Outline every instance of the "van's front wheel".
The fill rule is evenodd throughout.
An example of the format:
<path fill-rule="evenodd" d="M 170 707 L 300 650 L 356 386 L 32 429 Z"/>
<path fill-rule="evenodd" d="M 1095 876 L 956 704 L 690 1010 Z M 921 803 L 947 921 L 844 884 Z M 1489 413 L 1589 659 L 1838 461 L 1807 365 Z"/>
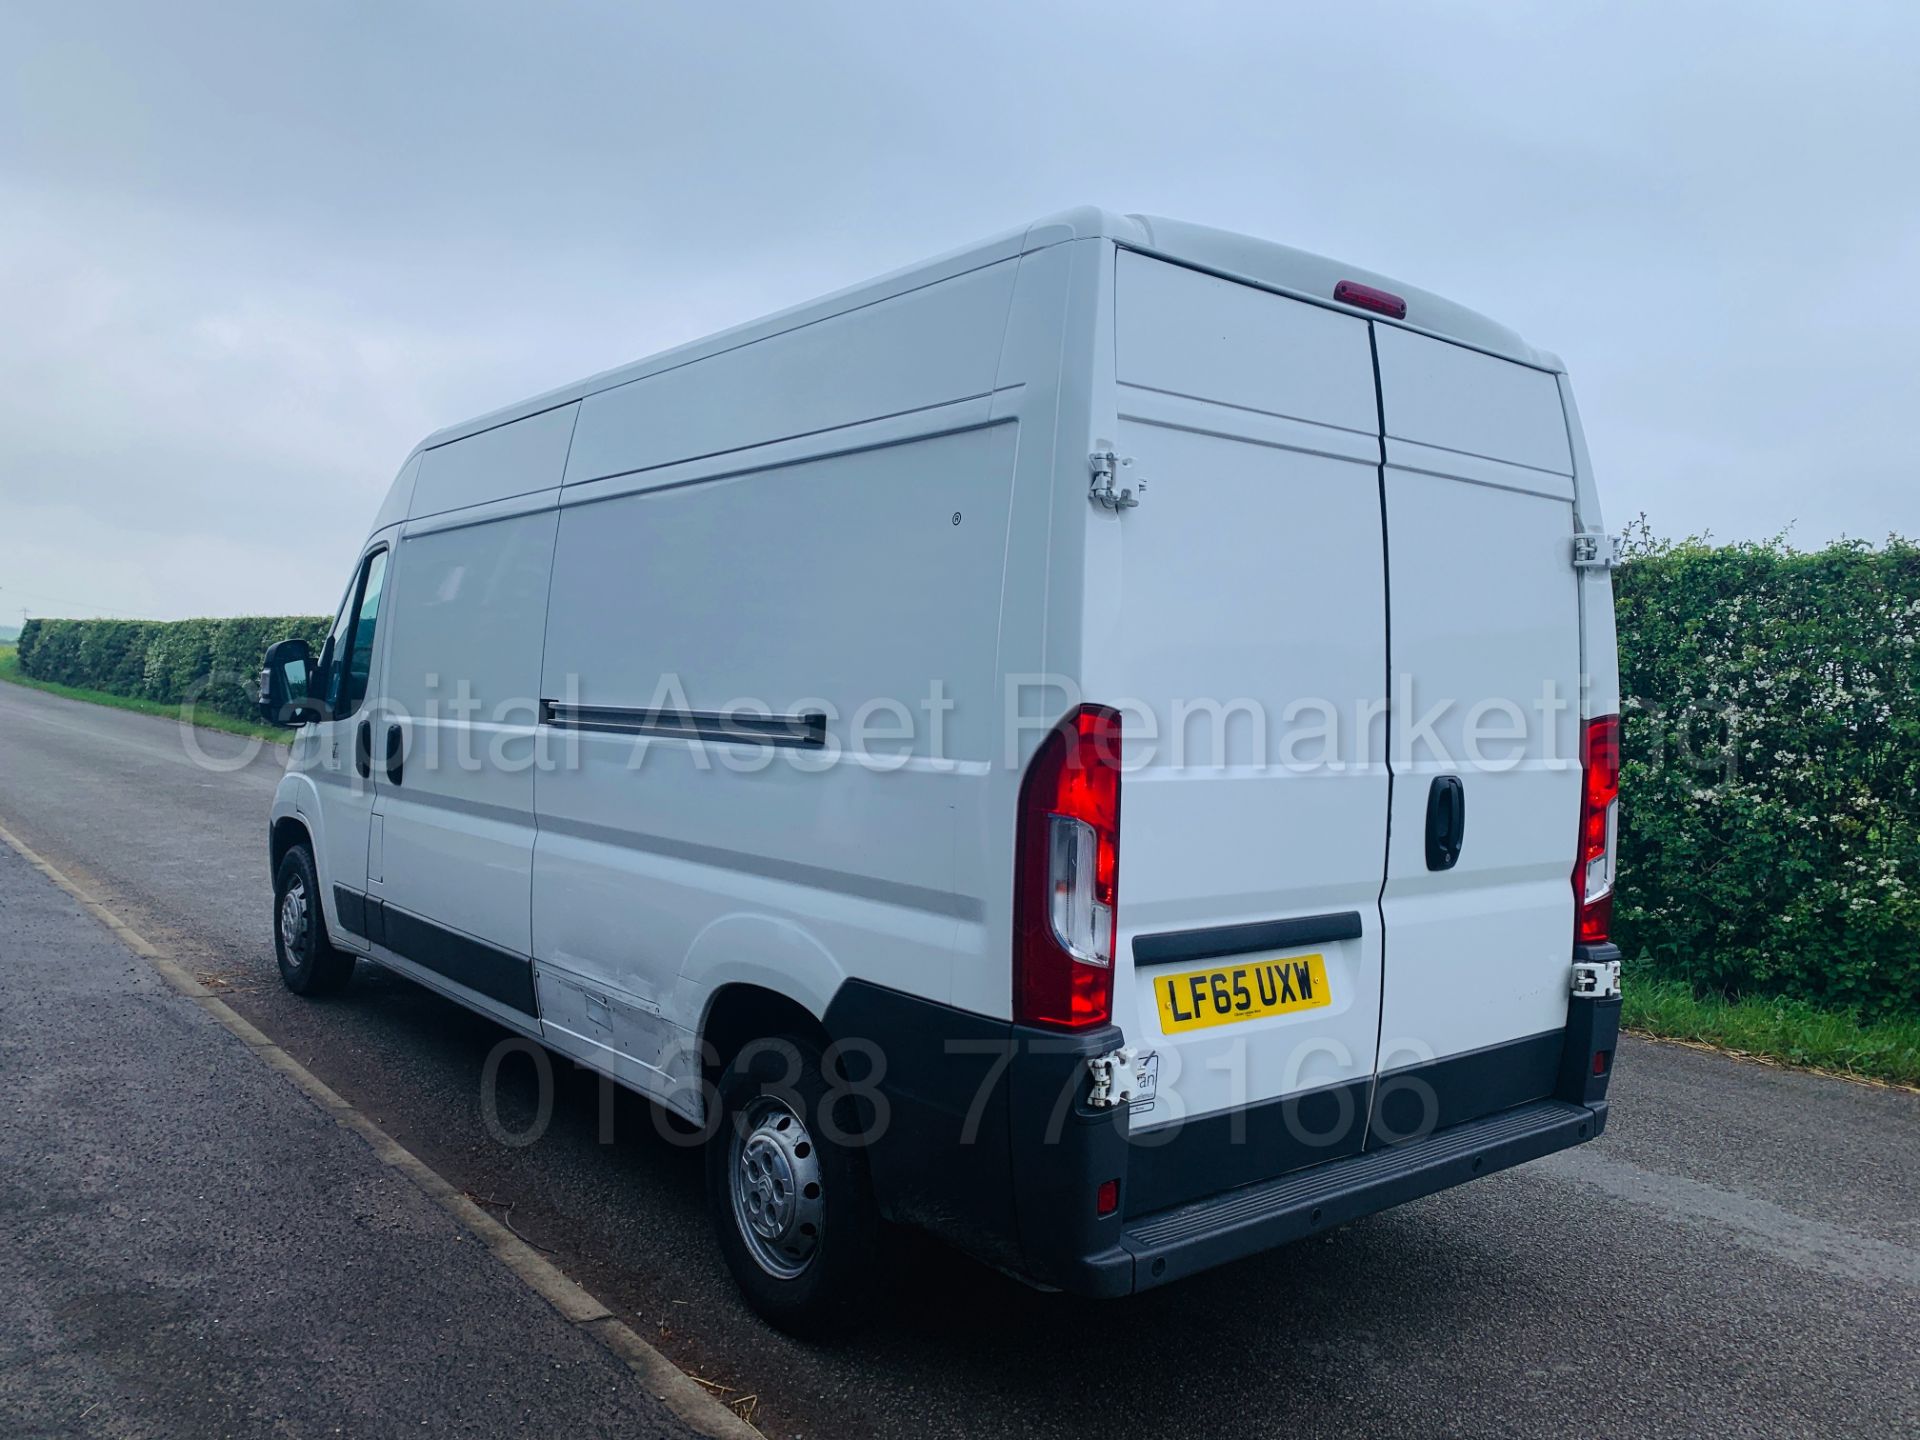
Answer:
<path fill-rule="evenodd" d="M 294 845 L 284 855 L 275 876 L 275 943 L 277 960 L 283 981 L 290 990 L 304 996 L 319 996 L 337 992 L 348 982 L 354 969 L 355 956 L 335 949 L 328 940 L 317 877 L 311 854 L 304 845 Z"/>
<path fill-rule="evenodd" d="M 872 1291 L 879 1224 L 862 1152 L 828 1137 L 851 1129 L 847 1118 L 828 1112 L 834 1102 L 819 1050 L 805 1038 L 783 1036 L 751 1042 L 729 1066 L 719 1082 L 720 1124 L 708 1143 L 707 1172 L 709 1201 L 719 1242 L 733 1276 L 754 1309 L 776 1327 L 804 1337 L 838 1333 L 856 1323 Z"/>

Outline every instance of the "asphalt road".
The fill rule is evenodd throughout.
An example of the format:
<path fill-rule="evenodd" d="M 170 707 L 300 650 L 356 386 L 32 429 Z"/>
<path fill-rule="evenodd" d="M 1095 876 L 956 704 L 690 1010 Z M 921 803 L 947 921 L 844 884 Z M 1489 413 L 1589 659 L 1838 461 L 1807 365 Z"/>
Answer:
<path fill-rule="evenodd" d="M 0 846 L 0 1052 L 9 1081 L 0 1100 L 0 1290 L 0 1427 L 8 1436 L 443 1435 L 693 1436 L 623 1363 L 517 1280 L 476 1238 L 123 945 L 112 932 L 8 847 Z"/>
<path fill-rule="evenodd" d="M 483 1104 L 482 1074 L 504 1031 L 367 966 L 339 1001 L 304 1003 L 278 986 L 270 944 L 264 822 L 280 751 L 222 774 L 192 762 L 173 725 L 0 686 L 0 822 L 78 879 L 455 1184 L 509 1206 L 514 1227 L 691 1371 L 760 1398 L 759 1424 L 774 1436 L 1275 1434 L 1920 1435 L 1920 1097 L 1768 1068 L 1665 1045 L 1622 1043 L 1608 1133 L 1597 1143 L 1378 1216 L 1317 1240 L 1113 1305 L 1035 1293 L 926 1243 L 906 1243 L 874 1327 L 839 1349 L 805 1347 L 767 1330 L 737 1302 L 706 1231 L 696 1154 L 659 1138 L 647 1106 L 624 1099 L 605 1109 L 597 1081 L 556 1064 L 551 1121 L 530 1145 L 493 1138 L 537 1118 L 536 1067 L 523 1056 L 499 1064 L 493 1107 Z M 210 1127 L 181 1136 L 214 1156 L 237 1140 Z M 224 757 L 245 743 L 199 733 L 199 746 Z"/>

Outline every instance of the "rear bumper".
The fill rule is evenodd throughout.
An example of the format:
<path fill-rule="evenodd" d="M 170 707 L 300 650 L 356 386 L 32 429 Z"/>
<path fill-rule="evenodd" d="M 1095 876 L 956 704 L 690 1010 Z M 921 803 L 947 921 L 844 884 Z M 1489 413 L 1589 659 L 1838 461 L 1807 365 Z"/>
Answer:
<path fill-rule="evenodd" d="M 1285 1244 L 1377 1212 L 1593 1139 L 1605 1127 L 1606 1109 L 1546 1099 L 1471 1121 L 1386 1149 L 1369 1151 L 1131 1221 L 1113 1252 L 1088 1258 L 1081 1269 L 1084 1293 L 1117 1296 L 1152 1287 Z"/>
<path fill-rule="evenodd" d="M 887 1218 L 931 1231 L 987 1261 L 1042 1285 L 1091 1296 L 1116 1296 L 1162 1284 L 1595 1138 L 1604 1127 L 1620 1001 L 1576 997 L 1565 1028 L 1346 1087 L 1304 1093 L 1227 1115 L 1190 1121 L 1178 1132 L 1131 1133 L 1128 1109 L 1091 1107 L 1087 1061 L 1122 1044 L 1117 1027 L 1069 1036 L 1011 1026 L 859 982 L 848 982 L 827 1013 L 834 1038 L 867 1042 L 848 1051 L 880 1055 L 884 1070 L 849 1077 L 879 1097 L 863 1128 L 877 1201 Z M 1119 1183 L 1119 1209 L 1099 1215 L 1096 1194 L 1110 1180 Z"/>

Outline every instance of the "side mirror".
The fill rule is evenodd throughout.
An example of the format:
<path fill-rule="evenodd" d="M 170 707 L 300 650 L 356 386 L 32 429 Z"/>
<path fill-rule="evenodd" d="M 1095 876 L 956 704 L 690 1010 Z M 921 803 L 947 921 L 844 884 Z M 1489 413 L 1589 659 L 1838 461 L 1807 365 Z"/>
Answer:
<path fill-rule="evenodd" d="M 277 642 L 267 649 L 260 672 L 258 704 L 262 719 L 269 724 L 290 728 L 321 719 L 320 707 L 308 696 L 308 683 L 313 670 L 310 647 L 304 639 L 294 638 Z"/>

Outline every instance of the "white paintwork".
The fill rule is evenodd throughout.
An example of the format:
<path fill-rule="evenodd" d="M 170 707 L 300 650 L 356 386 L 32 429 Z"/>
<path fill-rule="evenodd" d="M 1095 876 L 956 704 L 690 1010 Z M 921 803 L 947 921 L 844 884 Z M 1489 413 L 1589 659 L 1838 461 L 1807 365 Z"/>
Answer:
<path fill-rule="evenodd" d="M 1568 476 L 1572 469 L 1565 420 L 1553 374 L 1388 326 L 1375 328 L 1386 434 L 1392 438 Z"/>
<path fill-rule="evenodd" d="M 412 503 L 414 487 L 425 452 L 417 451 L 410 456 L 392 484 L 372 526 L 374 533 L 407 519 Z"/>
<path fill-rule="evenodd" d="M 377 758 L 383 759 L 387 725 L 398 724 L 404 737 L 403 784 L 381 787 L 377 809 L 383 820 L 383 882 L 370 890 L 389 902 L 512 953 L 530 955 L 529 892 L 535 831 L 533 813 L 539 672 L 557 515 L 551 490 L 544 502 L 523 499 L 517 512 L 451 528 L 413 521 L 401 531 L 388 636 L 386 683 L 373 713 Z M 455 452 L 485 436 L 445 447 Z"/>
<path fill-rule="evenodd" d="M 1387 469 L 1395 707 L 1390 757 L 1395 776 L 1391 850 L 1382 908 L 1388 940 L 1386 1000 L 1382 1018 L 1383 1065 L 1388 1069 L 1557 1028 L 1565 1024 L 1573 905 L 1570 884 L 1580 795 L 1577 740 L 1579 621 L 1575 574 L 1567 560 L 1572 512 L 1566 502 Z M 1441 773 L 1461 776 L 1466 792 L 1466 841 L 1455 869 L 1431 874 L 1424 855 L 1430 783 Z M 1478 711 L 1480 745 L 1469 743 L 1479 706 L 1511 701 L 1525 726 L 1524 740 L 1507 740 L 1512 716 L 1502 706 Z M 1550 681 L 1563 706 L 1544 724 L 1534 706 Z M 1425 543 L 1438 530 L 1453 535 L 1447 546 Z M 1424 733 L 1419 721 L 1450 700 Z"/>
<path fill-rule="evenodd" d="M 1334 310 L 1305 304 L 1130 252 L 1117 256 L 1116 376 L 1124 384 L 1365 433 L 1377 433 L 1377 416 L 1367 326 Z"/>
<path fill-rule="evenodd" d="M 1120 1019 L 1130 1038 L 1161 1055 L 1153 1126 L 1372 1074 L 1379 1017 L 1381 950 L 1376 902 L 1386 838 L 1388 779 L 1376 718 L 1368 748 L 1363 717 L 1384 712 L 1386 654 L 1376 408 L 1366 323 L 1122 251 L 1118 258 L 1118 445 L 1147 484 L 1140 511 L 1096 525 L 1109 593 L 1093 605 L 1114 619 L 1088 646 L 1088 692 L 1142 701 L 1153 716 L 1126 714 L 1130 766 L 1122 790 Z M 1316 947 L 1325 955 L 1334 1001 L 1328 1008 L 1163 1037 L 1152 987 L 1161 970 L 1132 971 L 1132 936 L 1352 910 L 1364 915 L 1362 938 Z M 1303 735 L 1312 722 L 1292 709 L 1301 743 L 1284 752 L 1290 708 L 1309 698 L 1332 702 L 1339 729 L 1325 740 Z M 1249 700 L 1265 718 L 1264 743 L 1251 711 L 1234 711 Z M 1219 701 L 1220 725 L 1191 705 Z"/>
<path fill-rule="evenodd" d="M 1581 619 L 1577 573 L 1569 562 L 1575 524 L 1570 464 L 1566 425 L 1553 375 L 1382 327 L 1377 332 L 1386 431 L 1433 443 L 1388 442 L 1385 486 L 1389 546 L 1390 644 L 1395 690 L 1390 757 L 1395 779 L 1387 882 L 1380 902 L 1388 942 L 1380 1062 L 1388 1070 L 1562 1027 L 1566 1022 L 1568 949 L 1573 920 L 1571 881 L 1578 818 Z M 1436 873 L 1426 868 L 1425 837 L 1429 790 L 1436 776 L 1459 775 L 1466 795 L 1466 842 L 1454 869 Z"/>
<path fill-rule="evenodd" d="M 1019 257 L 1023 275 L 1036 268 L 1029 259 L 1052 250 L 1057 264 L 1063 247 L 1080 240 L 1107 241 L 1144 254 L 1152 254 L 1365 319 L 1369 315 L 1331 300 L 1336 281 L 1347 278 L 1401 295 L 1409 301 L 1410 317 L 1393 328 L 1437 337 L 1553 373 L 1561 368 L 1556 358 L 1531 347 L 1511 330 L 1451 300 L 1366 269 L 1253 237 L 1161 217 L 1119 214 L 1095 207 L 1078 207 L 804 304 L 518 402 L 434 433 L 421 442 L 417 453 L 628 384 L 893 299 Z M 1077 309 L 1065 323 L 1083 339 L 1092 334 L 1101 353 L 1110 353 L 1112 335 L 1101 332 L 1112 316 L 1106 296 L 1074 296 L 1067 301 Z M 1010 314 L 1001 363 L 1030 353 L 1015 340 L 1014 328 L 1025 324 L 1043 328 L 1057 347 L 1064 330 L 1059 312 L 1042 307 Z M 1022 369 L 1024 384 L 1058 386 L 1069 397 L 1091 381 L 1083 371 L 1054 376 Z M 753 424 L 749 409 L 736 416 L 743 427 Z M 404 471 L 394 490 L 412 481 Z"/>
<path fill-rule="evenodd" d="M 354 761 L 354 732 L 376 701 L 378 690 L 370 677 L 368 695 L 355 712 L 299 729 L 291 749 L 288 771 L 276 793 L 273 820 L 296 814 L 312 835 L 321 888 L 322 908 L 332 934 L 346 937 L 336 910 L 333 888 L 338 883 L 357 890 L 365 884 L 375 792 L 375 779 L 359 777 Z M 383 552 L 388 559 L 384 587 L 391 594 L 393 530 L 379 531 L 353 566 L 328 645 L 338 648 L 353 620 L 360 572 L 370 556 Z M 383 622 L 376 625 L 370 676 L 377 677 L 387 629 Z M 316 667 L 325 663 L 330 650 L 325 645 L 315 659 Z M 343 937 L 343 948 L 356 948 L 356 941 Z"/>
<path fill-rule="evenodd" d="M 1615 614 L 1609 573 L 1604 570 L 1580 571 L 1582 630 L 1583 716 L 1601 716 L 1620 713 L 1619 672 Z M 1567 376 L 1561 374 L 1556 377 L 1567 424 L 1575 468 L 1575 508 L 1577 528 L 1582 532 L 1604 533 L 1604 524 L 1583 428 Z"/>
<path fill-rule="evenodd" d="M 1005 261 L 934 285 L 802 326 L 776 338 L 736 348 L 602 391 L 585 400 L 565 473 L 568 485 L 633 472 L 944 404 L 991 389 L 1016 263 Z M 758 403 L 743 408 L 738 397 L 754 395 Z"/>
<path fill-rule="evenodd" d="M 1163 1052 L 1157 1123 L 1365 1075 L 1421 1054 L 1443 1055 L 1552 1027 L 1565 1013 L 1577 772 L 1561 767 L 1580 716 L 1618 708 L 1607 575 L 1570 569 L 1570 535 L 1601 523 L 1586 450 L 1557 362 L 1482 316 L 1389 278 L 1257 240 L 1157 218 L 1078 210 L 438 432 L 408 458 L 380 519 L 407 518 L 389 590 L 386 716 L 409 728 L 406 783 L 378 788 L 377 895 L 531 959 L 542 1017 L 533 1023 L 381 950 L 377 957 L 691 1114 L 684 1055 L 719 987 L 760 984 L 818 1013 L 855 976 L 990 1017 L 1009 1017 L 1013 818 L 1021 770 L 1048 725 L 1077 699 L 1131 703 L 1122 820 L 1117 1019 L 1131 1044 Z M 1171 1041 L 1127 956 L 1133 935 L 1346 910 L 1362 913 L 1363 937 L 1325 946 L 1336 1005 Z M 801 752 L 548 730 L 530 708 L 542 697 L 578 703 L 824 711 L 842 748 L 863 706 L 895 699 L 913 708 L 916 735 L 877 766 Z M 1456 870 L 1432 876 L 1422 854 L 1429 760 L 1396 750 L 1425 695 L 1532 701 L 1550 677 L 1573 704 L 1550 737 L 1532 733 L 1512 769 L 1469 777 L 1468 840 Z M 1224 754 L 1198 742 L 1177 770 L 1164 743 L 1177 701 L 1259 702 L 1273 738 L 1308 698 L 1335 707 L 1334 748 L 1261 757 L 1231 724 Z M 275 814 L 301 814 L 321 833 L 323 881 L 366 882 L 367 818 L 318 785 L 328 737 L 303 734 Z M 474 773 L 429 771 L 423 748 L 479 725 L 505 748 L 551 747 L 531 768 L 487 761 Z M 1087 454 L 1099 441 L 1130 457 L 1143 504 L 1119 516 L 1089 504 Z M 1406 296 L 1408 321 L 1395 325 L 1330 299 L 1339 278 Z M 483 703 L 519 701 L 515 714 L 466 723 L 424 709 L 463 677 Z M 947 704 L 937 756 L 920 705 L 936 681 Z M 1019 678 L 1045 674 L 1061 688 L 1036 695 Z M 1435 729 L 1461 742 L 1462 709 Z M 1146 756 L 1149 712 L 1163 744 Z"/>
<path fill-rule="evenodd" d="M 421 455 L 408 513 L 415 518 L 550 489 L 560 483 L 580 406 L 571 403 L 487 430 L 459 441 L 429 449 Z"/>
<path fill-rule="evenodd" d="M 818 1012 L 849 973 L 946 1000 L 950 990 L 957 923 L 979 917 L 979 896 L 956 891 L 954 827 L 993 758 L 995 626 L 1015 427 L 1007 423 L 896 443 L 696 485 L 565 500 L 561 515 L 541 693 L 587 704 L 725 711 L 755 700 L 773 714 L 824 711 L 831 744 L 847 750 L 869 702 L 897 696 L 921 722 L 935 682 L 945 687 L 943 766 L 936 766 L 924 723 L 914 742 L 871 746 L 878 764 L 832 763 L 802 752 L 621 735 L 568 734 L 577 759 L 537 775 L 540 839 L 534 871 L 534 951 L 543 966 L 688 1024 L 676 995 L 704 996 L 729 980 L 763 979 L 771 950 L 788 956 L 781 987 Z M 630 1038 L 613 1022 L 615 1048 L 650 1066 L 677 1035 L 637 1017 Z M 736 934 L 711 928 L 747 916 L 767 926 Z M 868 713 L 868 733 L 897 728 L 891 711 Z"/>

